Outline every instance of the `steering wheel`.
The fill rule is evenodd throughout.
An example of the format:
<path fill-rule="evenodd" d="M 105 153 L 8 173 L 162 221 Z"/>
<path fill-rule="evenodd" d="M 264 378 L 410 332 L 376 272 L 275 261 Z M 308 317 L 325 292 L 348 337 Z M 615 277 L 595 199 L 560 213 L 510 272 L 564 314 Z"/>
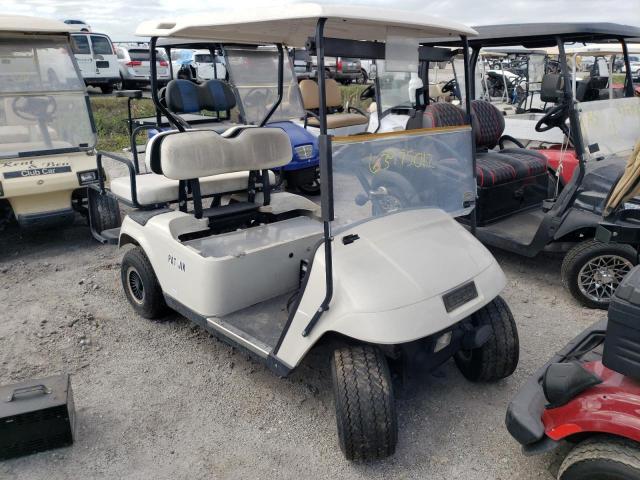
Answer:
<path fill-rule="evenodd" d="M 14 112 L 21 119 L 29 121 L 49 121 L 58 108 L 55 100 L 52 96 L 40 96 L 36 97 L 26 96 L 20 96 L 14 98 L 11 105 Z"/>
<path fill-rule="evenodd" d="M 442 93 L 455 93 L 457 89 L 457 82 L 455 78 L 450 80 L 443 85 L 441 89 Z"/>
<path fill-rule="evenodd" d="M 563 103 L 552 108 L 538 121 L 535 127 L 536 132 L 543 133 L 555 127 L 561 128 L 564 132 L 565 123 L 568 116 L 568 105 Z"/>
<path fill-rule="evenodd" d="M 366 87 L 360 94 L 360 100 L 362 101 L 366 101 L 366 100 L 375 98 L 375 84 L 371 84 Z"/>

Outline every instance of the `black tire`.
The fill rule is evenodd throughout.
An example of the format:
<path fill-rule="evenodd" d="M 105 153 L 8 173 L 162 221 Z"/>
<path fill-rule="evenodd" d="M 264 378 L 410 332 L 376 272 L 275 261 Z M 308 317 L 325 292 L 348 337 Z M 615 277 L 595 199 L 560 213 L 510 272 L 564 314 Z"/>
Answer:
<path fill-rule="evenodd" d="M 91 217 L 91 222 L 94 230 L 100 233 L 106 230 L 120 227 L 121 223 L 121 215 L 118 202 L 114 199 L 106 195 L 103 195 L 92 189 L 88 189 L 88 203 L 89 213 Z"/>
<path fill-rule="evenodd" d="M 561 276 L 563 284 L 569 291 L 581 304 L 590 308 L 607 309 L 609 305 L 611 296 L 624 276 L 638 260 L 638 255 L 634 248 L 628 245 L 615 243 L 607 244 L 592 239 L 581 243 L 572 248 L 566 255 L 562 263 Z M 604 274 L 593 269 L 610 258 L 610 266 L 603 265 L 603 271 L 608 272 Z M 589 286 L 589 279 L 595 283 Z"/>
<path fill-rule="evenodd" d="M 381 459 L 394 454 L 397 442 L 397 418 L 391 378 L 386 358 L 378 348 L 368 345 L 359 345 L 336 349 L 332 355 L 331 369 L 335 399 L 338 436 L 340 447 L 346 458 L 353 461 L 365 461 Z"/>
<path fill-rule="evenodd" d="M 470 350 L 461 350 L 454 356 L 456 364 L 464 377 L 473 382 L 492 382 L 508 377 L 515 371 L 519 361 L 519 340 L 516 323 L 506 302 L 500 297 L 496 297 L 492 302 L 473 314 L 470 320 L 475 327 L 489 326 L 491 330 L 491 335 L 488 341 L 481 347 Z"/>
<path fill-rule="evenodd" d="M 559 469 L 558 480 L 640 480 L 640 450 L 637 443 L 629 440 L 610 437 L 595 437 L 578 444 L 567 456 Z"/>
<path fill-rule="evenodd" d="M 297 189 L 302 193 L 311 196 L 318 196 L 321 192 L 321 187 L 318 179 L 316 179 L 312 182 L 306 183 L 301 183 L 296 185 Z"/>
<path fill-rule="evenodd" d="M 102 85 L 101 84 L 100 89 L 103 94 L 109 94 L 113 93 L 114 89 L 114 86 L 112 85 Z"/>
<path fill-rule="evenodd" d="M 356 82 L 357 83 L 362 85 L 367 84 L 368 80 L 368 76 L 367 72 L 363 69 L 361 69 L 361 75 L 357 77 Z"/>
<path fill-rule="evenodd" d="M 12 208 L 10 204 L 7 200 L 0 199 L 0 232 L 4 231 L 8 228 L 15 223 L 15 219 Z"/>
<path fill-rule="evenodd" d="M 141 316 L 148 319 L 156 319 L 160 318 L 166 314 L 168 310 L 162 290 L 149 260 L 140 246 L 127 251 L 122 261 L 121 268 L 121 279 L 123 288 L 125 295 L 135 311 Z"/>

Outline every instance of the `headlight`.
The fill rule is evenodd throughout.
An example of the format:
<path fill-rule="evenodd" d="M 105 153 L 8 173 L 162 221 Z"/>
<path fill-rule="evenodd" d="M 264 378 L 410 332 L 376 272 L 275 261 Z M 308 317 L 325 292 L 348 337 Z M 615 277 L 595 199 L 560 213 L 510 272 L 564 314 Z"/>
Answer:
<path fill-rule="evenodd" d="M 78 175 L 80 185 L 85 185 L 93 183 L 97 181 L 98 179 L 98 175 L 97 170 L 90 170 L 92 171 L 79 172 Z"/>
<path fill-rule="evenodd" d="M 313 156 L 313 145 L 311 144 L 307 144 L 305 145 L 301 145 L 294 148 L 295 153 L 298 158 L 302 160 L 306 160 L 312 158 Z"/>

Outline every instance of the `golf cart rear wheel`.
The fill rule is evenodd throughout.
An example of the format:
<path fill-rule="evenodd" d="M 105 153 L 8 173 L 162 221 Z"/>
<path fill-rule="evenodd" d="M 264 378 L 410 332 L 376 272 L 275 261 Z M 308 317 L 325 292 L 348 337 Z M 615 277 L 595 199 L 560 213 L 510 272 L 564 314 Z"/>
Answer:
<path fill-rule="evenodd" d="M 91 217 L 91 223 L 95 231 L 99 233 L 109 229 L 118 228 L 121 224 L 121 216 L 118 202 L 114 199 L 106 195 L 101 194 L 93 189 L 88 189 L 88 203 L 89 213 Z"/>
<path fill-rule="evenodd" d="M 397 419 L 391 379 L 386 358 L 378 348 L 368 345 L 359 345 L 336 349 L 332 356 L 331 369 L 335 398 L 338 436 L 341 450 L 348 460 L 363 461 L 379 459 L 392 455 L 395 451 L 397 440 Z"/>
<path fill-rule="evenodd" d="M 599 479 L 622 480 L 640 480 L 640 450 L 637 443 L 624 439 L 604 437 L 595 437 L 579 444 L 567 455 L 560 468 L 558 475 L 558 480 L 586 480 Z"/>
<path fill-rule="evenodd" d="M 144 318 L 153 319 L 158 319 L 167 313 L 167 306 L 160 286 L 151 264 L 144 252 L 140 247 L 135 247 L 127 252 L 124 257 L 121 266 L 121 278 L 123 289 L 128 300 L 136 312 Z"/>
<path fill-rule="evenodd" d="M 496 297 L 492 302 L 473 314 L 471 321 L 474 327 L 479 328 L 486 326 L 490 328 L 491 334 L 486 343 L 480 347 L 470 350 L 460 350 L 455 356 L 455 361 L 460 371 L 471 382 L 487 382 L 496 381 L 510 376 L 516 369 L 519 359 L 519 340 L 516 323 L 506 302 L 500 297 Z"/>
<path fill-rule="evenodd" d="M 607 309 L 612 296 L 620 282 L 637 262 L 638 255 L 632 246 L 621 244 L 605 244 L 592 239 L 581 243 L 571 249 L 565 257 L 562 266 L 561 273 L 563 284 L 578 301 L 584 305 L 591 308 Z"/>

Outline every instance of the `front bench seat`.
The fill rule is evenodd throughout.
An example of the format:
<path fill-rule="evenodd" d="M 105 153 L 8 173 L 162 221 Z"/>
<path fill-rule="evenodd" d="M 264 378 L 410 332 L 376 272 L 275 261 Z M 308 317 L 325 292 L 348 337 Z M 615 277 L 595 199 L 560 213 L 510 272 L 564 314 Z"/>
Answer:
<path fill-rule="evenodd" d="M 504 115 L 490 102 L 483 100 L 472 100 L 471 105 L 477 155 L 476 156 L 478 186 L 485 187 L 499 185 L 541 175 L 547 172 L 547 158 L 537 151 L 523 148 L 508 148 L 497 151 L 492 150 L 497 146 L 504 131 L 505 126 Z"/>
<path fill-rule="evenodd" d="M 360 113 L 341 112 L 329 113 L 333 110 L 342 110 L 342 99 L 338 83 L 333 79 L 326 79 L 325 82 L 327 114 L 327 129 L 333 129 L 361 125 L 367 125 L 369 120 L 368 117 Z M 300 81 L 299 86 L 305 110 L 317 112 L 320 107 L 320 103 L 319 86 L 315 81 L 307 79 Z M 310 126 L 320 128 L 319 119 L 312 116 L 308 118 L 307 123 Z"/>

